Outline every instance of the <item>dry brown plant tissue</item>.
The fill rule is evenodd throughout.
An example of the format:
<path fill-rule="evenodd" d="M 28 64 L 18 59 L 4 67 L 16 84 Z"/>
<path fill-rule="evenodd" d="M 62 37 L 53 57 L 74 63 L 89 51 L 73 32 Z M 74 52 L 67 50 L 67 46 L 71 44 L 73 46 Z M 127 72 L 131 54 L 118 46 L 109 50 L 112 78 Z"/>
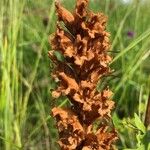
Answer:
<path fill-rule="evenodd" d="M 59 136 L 59 140 L 58 142 L 62 150 L 108 150 L 112 149 L 112 146 L 118 137 L 114 128 L 111 124 L 111 112 L 114 107 L 114 103 L 111 99 L 112 92 L 108 87 L 99 92 L 97 90 L 97 84 L 100 79 L 105 75 L 109 74 L 111 70 L 110 69 L 109 64 L 112 60 L 107 52 L 110 46 L 109 39 L 109 34 L 106 30 L 106 26 L 107 18 L 104 14 L 100 13 L 94 13 L 87 8 L 88 4 L 88 0 L 77 0 L 74 13 L 72 13 L 65 9 L 60 3 L 56 2 L 56 11 L 58 16 L 57 27 L 56 31 L 51 38 L 51 42 L 52 50 L 48 52 L 51 59 L 52 59 L 55 65 L 52 75 L 53 78 L 58 81 L 58 85 L 56 89 L 52 92 L 52 96 L 57 99 L 61 96 L 66 96 L 69 100 L 72 105 L 70 107 L 62 108 L 57 107 L 57 106 L 52 109 L 52 114 L 56 119 Z M 64 61 L 60 61 L 56 58 L 55 51 L 59 52 L 64 56 Z M 97 125 L 94 124 L 98 121 Z"/>

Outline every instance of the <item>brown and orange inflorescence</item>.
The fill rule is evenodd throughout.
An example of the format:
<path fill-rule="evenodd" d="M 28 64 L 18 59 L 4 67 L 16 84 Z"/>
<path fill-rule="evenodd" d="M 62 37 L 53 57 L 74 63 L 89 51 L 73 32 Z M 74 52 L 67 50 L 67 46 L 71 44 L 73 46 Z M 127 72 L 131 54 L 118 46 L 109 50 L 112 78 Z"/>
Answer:
<path fill-rule="evenodd" d="M 55 98 L 62 96 L 66 96 L 70 101 L 72 105 L 68 108 L 62 108 L 56 107 L 52 109 L 52 115 L 56 118 L 59 135 L 59 144 L 62 150 L 108 150 L 112 149 L 112 145 L 117 138 L 117 135 L 114 129 L 110 124 L 111 120 L 111 111 L 114 106 L 114 102 L 110 100 L 112 93 L 108 87 L 100 92 L 98 92 L 96 88 L 97 84 L 101 77 L 110 73 L 109 63 L 111 62 L 111 57 L 107 53 L 110 46 L 109 39 L 109 34 L 106 30 L 106 24 L 107 18 L 101 13 L 94 13 L 90 11 L 87 11 L 88 0 L 77 0 L 75 11 L 72 13 L 67 10 L 63 7 L 57 1 L 56 5 L 56 9 L 58 16 L 57 29 L 55 34 L 51 38 L 51 45 L 53 50 L 49 51 L 49 55 L 55 64 L 55 68 L 52 74 L 53 78 L 58 81 L 58 85 L 57 89 L 52 92 L 52 96 Z M 63 61 L 58 60 L 55 54 L 55 50 L 63 55 L 64 59 Z M 98 121 L 97 125 L 94 124 Z"/>

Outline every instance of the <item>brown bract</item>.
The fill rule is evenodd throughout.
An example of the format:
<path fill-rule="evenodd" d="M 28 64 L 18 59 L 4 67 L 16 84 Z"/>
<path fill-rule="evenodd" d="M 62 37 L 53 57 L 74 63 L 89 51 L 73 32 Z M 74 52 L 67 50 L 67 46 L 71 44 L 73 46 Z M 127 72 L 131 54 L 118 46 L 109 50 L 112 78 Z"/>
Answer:
<path fill-rule="evenodd" d="M 79 146 L 84 138 L 84 132 L 83 128 L 80 123 L 77 117 L 72 111 L 68 109 L 54 108 L 53 108 L 52 112 L 54 117 L 56 117 L 58 130 L 59 132 L 60 138 L 59 142 L 58 142 L 62 149 L 67 150 L 71 150 L 76 149 L 77 146 Z"/>
<path fill-rule="evenodd" d="M 52 74 L 53 79 L 58 81 L 58 85 L 56 89 L 51 93 L 54 98 L 58 98 L 61 96 L 66 96 L 70 101 L 72 105 L 70 108 L 66 108 L 64 109 L 56 107 L 52 109 L 52 115 L 56 118 L 59 135 L 59 144 L 62 150 L 107 150 L 112 149 L 112 144 L 117 138 L 116 131 L 109 126 L 111 119 L 111 111 L 114 107 L 114 103 L 111 99 L 112 92 L 107 88 L 99 92 L 97 91 L 96 86 L 101 77 L 110 73 L 109 63 L 113 59 L 106 53 L 110 46 L 109 39 L 109 34 L 106 30 L 106 24 L 107 18 L 101 13 L 94 13 L 87 10 L 88 0 L 77 0 L 75 11 L 72 13 L 67 10 L 58 3 L 56 3 L 56 9 L 58 17 L 57 28 L 56 32 L 51 37 L 51 45 L 53 50 L 49 52 L 49 55 L 55 64 L 55 68 Z M 63 55 L 64 59 L 63 61 L 58 60 L 54 53 L 56 51 Z M 96 133 L 93 129 L 97 120 L 101 120 L 97 128 Z"/>

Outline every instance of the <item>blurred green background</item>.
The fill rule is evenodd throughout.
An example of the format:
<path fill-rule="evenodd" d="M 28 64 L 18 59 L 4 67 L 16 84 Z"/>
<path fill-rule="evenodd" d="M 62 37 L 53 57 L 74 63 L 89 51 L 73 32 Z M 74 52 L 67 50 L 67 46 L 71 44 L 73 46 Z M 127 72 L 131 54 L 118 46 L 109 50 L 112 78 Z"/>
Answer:
<path fill-rule="evenodd" d="M 54 0 L 0 0 L 0 150 L 16 150 L 20 149 L 27 150 L 57 150 L 59 149 L 56 143 L 58 136 L 54 121 L 49 112 L 56 102 L 52 99 L 50 91 L 54 86 L 54 82 L 50 76 L 52 65 L 47 53 L 51 48 L 48 38 L 55 30 L 56 17 L 54 4 Z M 113 99 L 116 103 L 116 107 L 113 113 L 113 121 L 118 133 L 119 139 L 117 143 L 116 149 L 125 150 L 129 149 L 140 150 L 146 150 L 150 149 L 150 131 L 144 122 L 146 114 L 146 110 L 148 102 L 150 90 L 150 0 L 90 0 L 89 8 L 96 12 L 104 12 L 108 17 L 107 29 L 111 34 L 111 41 L 112 45 L 109 52 L 114 58 L 110 68 L 114 69 L 112 74 L 106 78 L 103 78 L 98 85 L 99 90 L 108 84 L 114 93 Z M 61 0 L 63 5 L 69 10 L 73 10 L 75 4 L 75 0 Z M 66 100 L 65 98 L 58 103 L 60 107 L 66 104 Z M 150 113 L 146 115 L 150 118 Z"/>

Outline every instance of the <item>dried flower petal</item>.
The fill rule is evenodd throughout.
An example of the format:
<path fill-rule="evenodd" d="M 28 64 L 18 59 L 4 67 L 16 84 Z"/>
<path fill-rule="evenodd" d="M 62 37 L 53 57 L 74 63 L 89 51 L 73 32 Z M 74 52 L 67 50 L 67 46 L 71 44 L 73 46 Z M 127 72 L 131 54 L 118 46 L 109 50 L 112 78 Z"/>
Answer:
<path fill-rule="evenodd" d="M 92 133 L 88 133 L 85 138 L 85 140 L 83 150 L 107 150 L 111 149 L 111 145 L 113 141 L 114 142 L 117 138 L 116 137 L 116 132 L 114 131 L 108 133 L 107 129 L 109 128 L 106 126 L 104 126 L 100 128 L 96 133 L 97 134 Z"/>
<path fill-rule="evenodd" d="M 63 21 L 65 23 L 72 23 L 74 20 L 74 16 L 67 10 L 63 7 L 57 2 L 56 5 L 56 7 L 58 15 L 59 21 Z"/>
<path fill-rule="evenodd" d="M 79 122 L 77 117 L 72 111 L 68 109 L 65 109 L 57 108 L 56 107 L 52 109 L 53 116 L 56 117 L 57 122 L 57 126 L 59 133 L 60 138 L 58 144 L 59 142 L 59 144 L 63 150 L 71 150 L 76 149 L 76 147 L 80 145 L 80 144 L 84 138 L 84 132 L 83 128 Z"/>
<path fill-rule="evenodd" d="M 77 0 L 77 2 L 75 12 L 77 16 L 81 18 L 86 17 L 87 14 L 86 9 L 88 4 L 88 0 Z"/>
<path fill-rule="evenodd" d="M 95 13 L 87 11 L 88 0 L 78 0 L 73 14 L 64 8 L 58 3 L 56 3 L 56 9 L 58 16 L 57 29 L 55 34 L 51 38 L 52 51 L 48 54 L 55 64 L 55 68 L 52 75 L 55 80 L 57 80 L 58 87 L 52 92 L 52 97 L 57 98 L 61 96 L 61 95 L 65 96 L 70 100 L 71 106 L 65 109 L 57 108 L 53 108 L 52 112 L 54 117 L 56 118 L 59 135 L 59 144 L 62 150 L 111 150 L 113 142 L 117 139 L 116 133 L 112 127 L 108 128 L 111 117 L 111 112 L 114 107 L 114 103 L 111 99 L 112 92 L 110 91 L 108 87 L 100 92 L 97 91 L 96 86 L 99 80 L 105 75 L 110 73 L 109 63 L 113 59 L 106 53 L 110 46 L 109 39 L 109 34 L 106 30 L 106 25 L 107 17 L 100 13 Z M 101 120 L 101 123 L 98 127 L 96 132 L 93 132 L 92 129 L 96 120 Z M 63 55 L 64 59 L 63 61 L 58 60 L 55 55 L 55 50 L 59 52 Z M 64 23 L 65 28 L 61 26 L 60 21 Z"/>

